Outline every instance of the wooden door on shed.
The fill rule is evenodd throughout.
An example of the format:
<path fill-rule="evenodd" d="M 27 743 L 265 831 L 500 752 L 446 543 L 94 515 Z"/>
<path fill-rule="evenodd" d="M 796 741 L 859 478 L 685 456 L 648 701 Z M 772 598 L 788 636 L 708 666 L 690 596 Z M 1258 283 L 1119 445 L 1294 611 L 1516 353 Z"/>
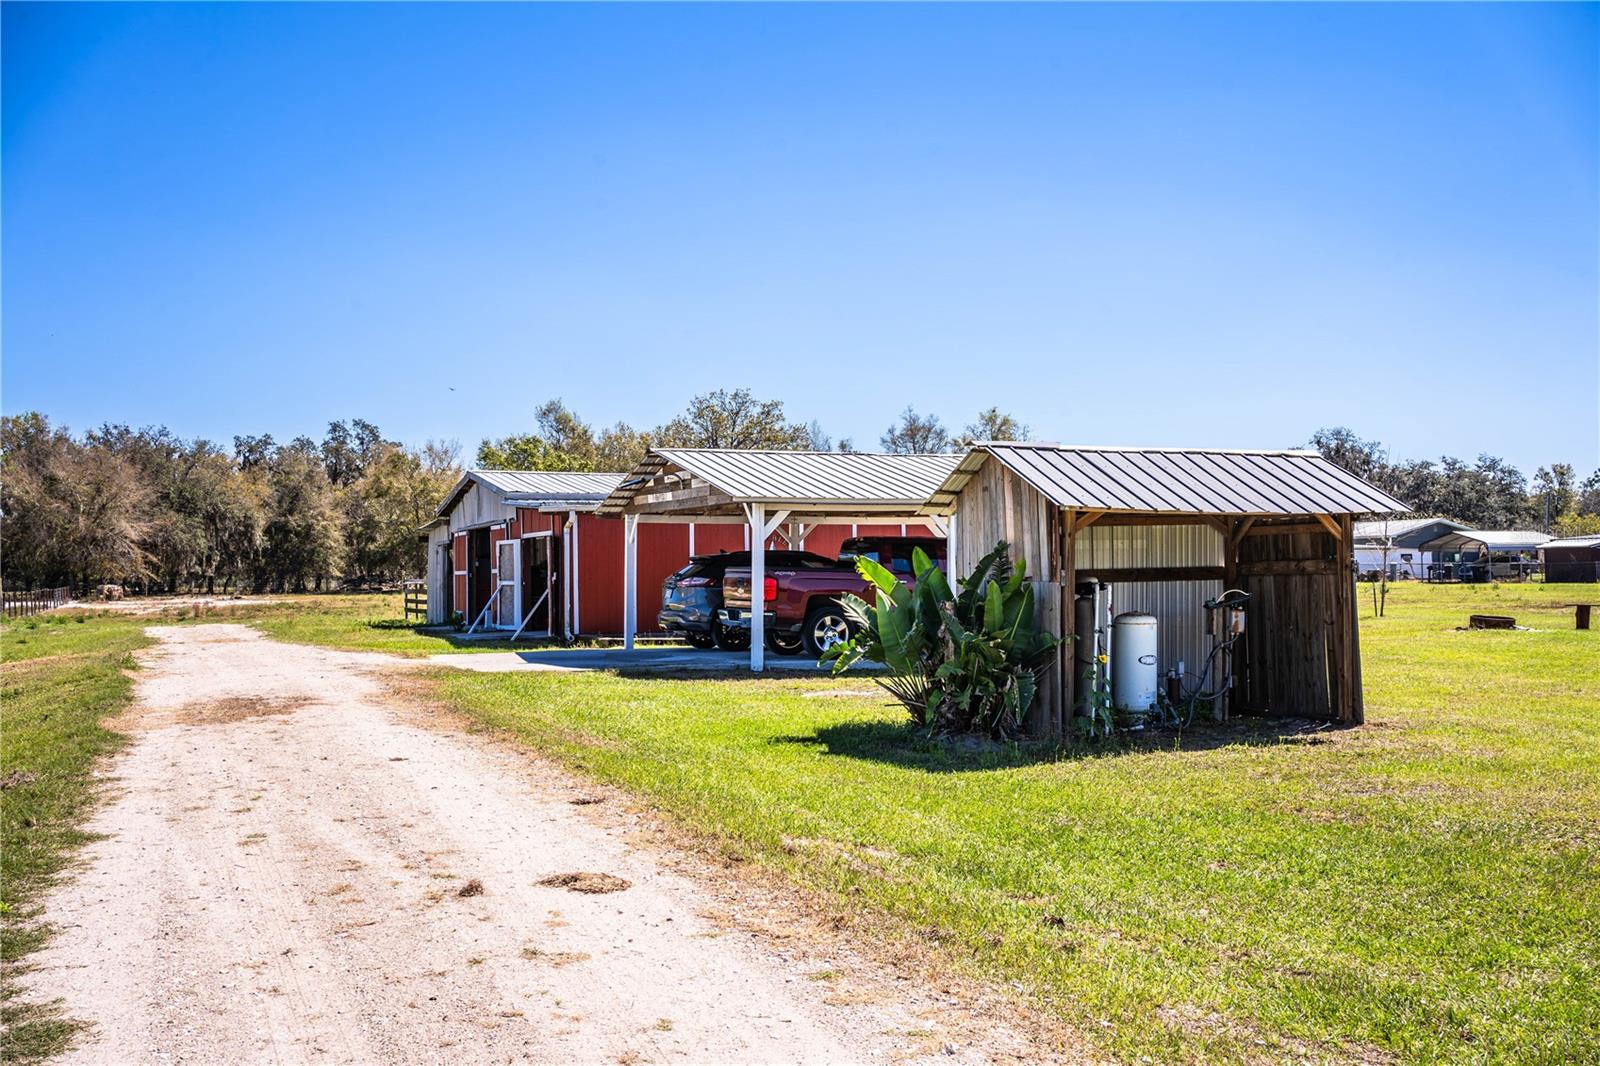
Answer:
<path fill-rule="evenodd" d="M 1350 697 L 1346 690 L 1353 682 L 1343 661 L 1349 610 L 1345 587 L 1351 582 L 1350 568 L 1339 559 L 1338 542 L 1327 532 L 1253 533 L 1240 541 L 1238 569 L 1239 583 L 1251 596 L 1247 609 L 1243 656 L 1240 682 L 1243 708 L 1258 714 L 1338 720 Z"/>

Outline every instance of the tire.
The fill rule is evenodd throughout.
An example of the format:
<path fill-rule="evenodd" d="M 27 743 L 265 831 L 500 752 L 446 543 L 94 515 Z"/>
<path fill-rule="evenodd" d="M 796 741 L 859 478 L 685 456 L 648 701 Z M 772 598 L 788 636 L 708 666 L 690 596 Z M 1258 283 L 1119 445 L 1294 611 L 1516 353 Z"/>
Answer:
<path fill-rule="evenodd" d="M 715 647 L 715 641 L 710 632 L 703 633 L 694 631 L 689 631 L 684 634 L 685 641 L 692 647 L 699 650 L 708 650 Z"/>
<path fill-rule="evenodd" d="M 712 636 L 716 648 L 726 651 L 736 651 L 749 650 L 749 640 L 748 631 L 730 629 L 726 628 L 718 621 L 714 621 L 712 625 Z"/>
<path fill-rule="evenodd" d="M 839 603 L 827 602 L 812 608 L 807 614 L 801 633 L 806 653 L 819 657 L 829 648 L 853 636 L 854 630 Z"/>
<path fill-rule="evenodd" d="M 802 638 L 798 636 L 790 637 L 781 636 L 775 633 L 767 633 L 765 643 L 767 648 L 777 654 L 787 656 L 799 655 L 804 649 L 804 643 Z"/>

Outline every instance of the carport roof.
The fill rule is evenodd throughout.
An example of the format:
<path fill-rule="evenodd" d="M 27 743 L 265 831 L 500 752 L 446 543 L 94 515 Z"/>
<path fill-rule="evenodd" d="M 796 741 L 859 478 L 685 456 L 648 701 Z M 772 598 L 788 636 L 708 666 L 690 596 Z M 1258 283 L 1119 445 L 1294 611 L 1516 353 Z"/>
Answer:
<path fill-rule="evenodd" d="M 802 511 L 824 511 L 858 514 L 916 514 L 931 494 L 955 468 L 961 457 L 948 454 L 888 454 L 725 449 L 652 448 L 640 465 L 622 480 L 598 508 L 601 514 L 646 513 L 737 513 L 743 504 L 752 503 Z"/>
<path fill-rule="evenodd" d="M 984 442 L 975 445 L 930 497 L 924 514 L 953 513 L 959 492 L 991 456 L 1061 507 L 1124 513 L 1233 515 L 1277 515 L 1398 513 L 1410 510 L 1405 504 L 1308 450 L 1244 451 L 1211 449 L 1068 446 L 1049 443 Z"/>
<path fill-rule="evenodd" d="M 1448 550 L 1480 546 L 1486 551 L 1512 551 L 1533 550 L 1545 545 L 1552 539 L 1549 535 L 1534 531 L 1500 530 L 1475 530 L 1469 529 L 1434 538 L 1419 547 L 1428 550 Z"/>

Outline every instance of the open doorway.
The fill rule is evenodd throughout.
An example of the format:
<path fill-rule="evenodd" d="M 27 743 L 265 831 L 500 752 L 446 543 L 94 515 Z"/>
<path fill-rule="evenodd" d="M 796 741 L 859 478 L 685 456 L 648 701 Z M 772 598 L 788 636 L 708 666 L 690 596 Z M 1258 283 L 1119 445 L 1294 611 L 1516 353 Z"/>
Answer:
<path fill-rule="evenodd" d="M 549 636 L 555 634 L 558 621 L 558 612 L 554 606 L 559 591 L 556 586 L 553 556 L 553 537 L 547 533 L 522 539 L 520 575 L 522 616 L 519 620 L 524 635 Z"/>
<path fill-rule="evenodd" d="M 494 592 L 494 583 L 492 570 L 490 532 L 488 528 L 469 530 L 467 555 L 468 587 L 467 619 L 469 624 L 474 623 Z"/>

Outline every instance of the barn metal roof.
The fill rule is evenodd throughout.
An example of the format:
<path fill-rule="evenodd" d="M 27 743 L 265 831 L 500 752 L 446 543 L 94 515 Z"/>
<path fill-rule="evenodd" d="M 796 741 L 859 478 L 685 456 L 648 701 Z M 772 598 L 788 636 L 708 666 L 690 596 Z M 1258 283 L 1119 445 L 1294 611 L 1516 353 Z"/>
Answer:
<path fill-rule="evenodd" d="M 1577 548 L 1600 547 L 1600 535 L 1585 535 L 1549 540 L 1540 545 L 1540 549 L 1558 548 L 1562 549 Z"/>
<path fill-rule="evenodd" d="M 617 473 L 475 469 L 465 472 L 438 508 L 437 514 L 443 516 L 449 513 L 472 484 L 479 484 L 501 496 L 506 502 L 545 505 L 564 504 L 576 509 L 591 509 L 607 496 L 625 476 Z"/>
<path fill-rule="evenodd" d="M 1247 451 L 1208 449 L 1094 447 L 1040 443 L 988 442 L 976 444 L 930 497 L 925 513 L 946 514 L 953 512 L 960 490 L 991 456 L 1040 491 L 1058 507 L 1139 513 L 1264 515 L 1397 513 L 1409 511 L 1405 504 L 1309 451 Z"/>
<path fill-rule="evenodd" d="M 715 449 L 656 448 L 614 489 L 598 510 L 602 513 L 626 512 L 646 487 L 658 491 L 673 484 L 703 483 L 720 495 L 722 504 L 758 503 L 799 508 L 822 506 L 837 509 L 858 508 L 877 512 L 895 508 L 914 515 L 940 483 L 954 470 L 961 457 L 948 454 L 901 454 Z"/>
<path fill-rule="evenodd" d="M 1532 550 L 1543 546 L 1553 539 L 1548 535 L 1537 531 L 1513 530 L 1479 530 L 1467 529 L 1435 538 L 1420 546 L 1427 550 L 1449 550 L 1479 547 L 1491 551 L 1517 551 Z"/>

